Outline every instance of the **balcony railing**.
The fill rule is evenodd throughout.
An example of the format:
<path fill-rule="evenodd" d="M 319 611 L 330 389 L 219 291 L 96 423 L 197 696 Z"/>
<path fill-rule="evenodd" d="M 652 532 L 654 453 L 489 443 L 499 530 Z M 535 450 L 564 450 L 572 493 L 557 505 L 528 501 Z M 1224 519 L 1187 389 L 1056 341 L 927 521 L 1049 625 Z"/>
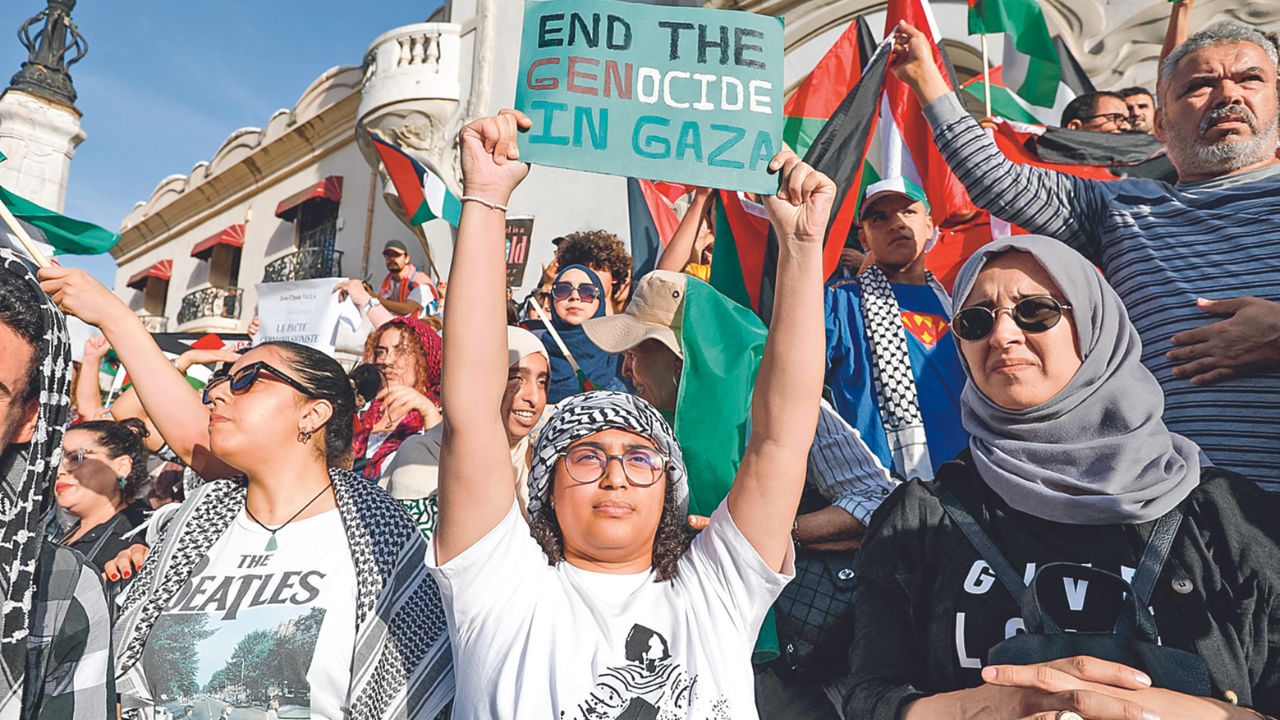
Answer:
<path fill-rule="evenodd" d="M 285 282 L 310 279 L 342 276 L 341 263 L 343 251 L 327 248 L 304 248 L 298 251 L 282 257 L 267 264 L 265 268 L 263 282 Z"/>
<path fill-rule="evenodd" d="M 168 318 L 164 316 L 152 315 L 140 312 L 139 311 L 138 315 L 147 331 L 151 333 L 166 333 L 168 330 Z"/>
<path fill-rule="evenodd" d="M 196 320 L 211 318 L 239 319 L 241 311 L 242 288 L 207 287 L 192 292 L 184 296 L 177 320 L 180 325 Z"/>

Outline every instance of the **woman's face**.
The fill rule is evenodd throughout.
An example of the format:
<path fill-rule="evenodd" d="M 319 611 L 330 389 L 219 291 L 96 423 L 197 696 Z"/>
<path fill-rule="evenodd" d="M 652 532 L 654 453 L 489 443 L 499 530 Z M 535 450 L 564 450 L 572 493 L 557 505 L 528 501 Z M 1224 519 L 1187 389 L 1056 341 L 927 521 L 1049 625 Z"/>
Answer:
<path fill-rule="evenodd" d="M 412 332 L 396 327 L 389 327 L 381 333 L 373 349 L 370 361 L 381 368 L 388 384 L 392 386 L 396 384 L 414 386 L 416 379 L 416 357 L 404 342 L 417 341 Z"/>
<path fill-rule="evenodd" d="M 577 326 L 594 316 L 600 306 L 601 298 L 597 297 L 589 302 L 583 299 L 577 289 L 583 286 L 595 289 L 589 276 L 580 269 L 575 268 L 567 271 L 561 275 L 556 284 L 567 283 L 575 287 L 575 291 L 570 294 L 568 298 L 562 300 L 553 298 L 555 314 L 565 322 L 571 325 Z"/>
<path fill-rule="evenodd" d="M 992 332 L 984 338 L 973 341 L 956 339 L 976 385 L 991 401 L 1008 410 L 1024 410 L 1042 404 L 1052 398 L 1068 384 L 1082 364 L 1071 311 L 1064 309 L 1062 318 L 1054 327 L 1039 333 L 1025 331 L 1016 324 L 1008 311 L 999 312 Z M 980 271 L 972 291 L 965 302 L 965 307 L 1010 308 L 1024 298 L 1047 295 L 1066 305 L 1068 301 L 1042 266 L 1028 252 L 1012 251 L 994 258 Z"/>
<path fill-rule="evenodd" d="M 260 372 L 255 383 L 242 394 L 233 394 L 229 382 L 223 382 L 209 392 L 209 424 L 210 450 L 220 459 L 234 467 L 248 472 L 258 459 L 275 456 L 281 448 L 298 447 L 298 436 L 305 423 L 309 429 L 319 429 L 323 423 L 311 419 L 304 423 L 304 417 L 311 409 L 310 399 L 286 383 L 276 380 L 272 373 Z M 230 370 L 232 375 L 252 363 L 264 361 L 277 371 L 301 383 L 286 354 L 274 347 L 268 346 L 253 349 L 240 357 Z"/>
<path fill-rule="evenodd" d="M 654 540 L 662 516 L 667 478 L 664 470 L 657 482 L 648 487 L 638 487 L 627 482 L 621 462 L 609 461 L 601 478 L 596 482 L 580 483 L 571 478 L 563 455 L 556 465 L 551 501 L 563 535 L 566 554 L 604 562 L 624 562 L 651 557 Z M 649 438 L 624 430 L 611 429 L 595 433 L 572 444 L 570 450 L 584 446 L 596 447 L 604 454 L 620 456 L 635 448 L 658 449 Z"/>
<path fill-rule="evenodd" d="M 123 499 L 118 478 L 128 475 L 132 467 L 132 460 L 126 456 L 112 459 L 98 441 L 96 434 L 90 431 L 72 429 L 65 434 L 63 442 L 63 456 L 57 472 L 54 489 L 58 504 L 76 517 L 83 517 L 104 505 L 116 505 Z M 78 467 L 72 467 L 83 451 L 83 460 Z"/>
<path fill-rule="evenodd" d="M 501 407 L 509 443 L 513 445 L 530 434 L 537 424 L 545 408 L 549 378 L 549 367 L 547 359 L 541 353 L 532 353 L 525 356 L 516 364 L 509 367 L 507 384 Z"/>

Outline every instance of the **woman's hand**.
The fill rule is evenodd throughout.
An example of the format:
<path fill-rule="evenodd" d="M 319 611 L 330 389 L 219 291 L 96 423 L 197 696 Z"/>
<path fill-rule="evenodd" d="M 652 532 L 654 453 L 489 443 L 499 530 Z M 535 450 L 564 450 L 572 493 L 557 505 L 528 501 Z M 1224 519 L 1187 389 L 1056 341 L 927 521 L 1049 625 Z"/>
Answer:
<path fill-rule="evenodd" d="M 519 161 L 517 137 L 522 130 L 528 130 L 533 124 L 525 114 L 515 110 L 505 109 L 497 115 L 476 120 L 464 127 L 459 134 L 464 193 L 498 204 L 505 204 L 514 190 L 528 174 L 530 165 Z"/>
<path fill-rule="evenodd" d="M 221 362 L 234 363 L 241 357 L 236 353 L 226 349 L 193 349 L 183 352 L 174 362 L 175 367 L 185 373 L 192 365 L 213 365 Z"/>
<path fill-rule="evenodd" d="M 805 163 L 791 149 L 784 149 L 773 158 L 769 166 L 770 172 L 779 172 L 781 176 L 781 186 L 777 194 L 764 199 L 764 205 L 780 241 L 793 240 L 806 244 L 813 243 L 821 245 L 825 237 L 836 193 L 835 184 L 826 176 Z"/>
<path fill-rule="evenodd" d="M 381 391 L 377 397 L 381 400 L 387 417 L 400 418 L 412 411 L 417 411 L 423 418 L 425 427 L 430 428 L 440 421 L 440 413 L 434 402 L 425 395 L 409 385 L 394 384 L 388 386 Z"/>
<path fill-rule="evenodd" d="M 341 282 L 334 288 L 334 291 L 339 293 L 339 300 L 345 300 L 348 296 L 358 308 L 364 308 L 371 300 L 371 295 L 362 281 L 354 279 L 349 279 Z"/>
<path fill-rule="evenodd" d="M 41 287 L 59 308 L 87 323 L 101 328 L 109 322 L 125 315 L 132 316 L 132 311 L 107 288 L 83 270 L 61 267 L 40 268 L 38 275 Z"/>
<path fill-rule="evenodd" d="M 96 362 L 101 360 L 111 349 L 110 344 L 104 336 L 100 335 L 96 335 L 89 338 L 85 343 L 83 350 L 83 362 L 87 364 L 91 362 Z"/>
<path fill-rule="evenodd" d="M 150 549 L 144 544 L 134 544 L 121 551 L 117 556 L 104 564 L 103 579 L 107 582 L 112 582 L 129 579 L 141 569 Z"/>

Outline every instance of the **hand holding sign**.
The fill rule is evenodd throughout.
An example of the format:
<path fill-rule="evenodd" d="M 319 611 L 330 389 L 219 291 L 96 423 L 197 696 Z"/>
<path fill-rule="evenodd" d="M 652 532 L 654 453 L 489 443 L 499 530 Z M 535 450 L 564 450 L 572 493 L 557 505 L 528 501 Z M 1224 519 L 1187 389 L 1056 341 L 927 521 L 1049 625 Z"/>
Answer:
<path fill-rule="evenodd" d="M 779 172 L 781 179 L 781 188 L 776 195 L 764 198 L 764 205 L 780 241 L 793 241 L 805 244 L 823 244 L 836 193 L 836 187 L 832 180 L 805 163 L 790 149 L 785 149 L 774 157 L 769 166 L 769 170 Z"/>
<path fill-rule="evenodd" d="M 460 131 L 459 140 L 462 151 L 462 165 L 464 196 L 478 197 L 490 202 L 505 205 L 516 187 L 522 182 L 529 172 L 529 165 L 519 161 L 520 153 L 516 139 L 521 130 L 527 130 L 531 125 L 529 118 L 519 111 L 507 109 L 494 116 L 482 118 L 467 125 Z"/>

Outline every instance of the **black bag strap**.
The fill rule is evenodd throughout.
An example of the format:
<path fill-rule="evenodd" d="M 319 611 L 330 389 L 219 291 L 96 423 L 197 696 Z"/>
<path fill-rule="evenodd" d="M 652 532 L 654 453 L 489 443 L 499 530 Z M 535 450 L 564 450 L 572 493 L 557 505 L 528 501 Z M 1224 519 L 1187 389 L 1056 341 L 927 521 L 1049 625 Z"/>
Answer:
<path fill-rule="evenodd" d="M 924 484 L 940 502 L 943 508 L 964 534 L 1009 592 L 1017 600 L 1021 600 L 1027 587 L 1020 576 L 973 517 L 963 506 L 955 495 L 935 481 Z"/>
<path fill-rule="evenodd" d="M 1152 592 L 1165 564 L 1183 517 L 1180 507 L 1176 507 L 1158 519 L 1152 531 L 1137 569 L 1129 585 L 1133 588 L 1135 604 L 1144 612 L 1149 605 Z M 1134 615 L 1122 614 L 1119 618 L 1115 627 L 1116 633 L 1132 635 L 1138 628 L 1134 627 Z"/>

